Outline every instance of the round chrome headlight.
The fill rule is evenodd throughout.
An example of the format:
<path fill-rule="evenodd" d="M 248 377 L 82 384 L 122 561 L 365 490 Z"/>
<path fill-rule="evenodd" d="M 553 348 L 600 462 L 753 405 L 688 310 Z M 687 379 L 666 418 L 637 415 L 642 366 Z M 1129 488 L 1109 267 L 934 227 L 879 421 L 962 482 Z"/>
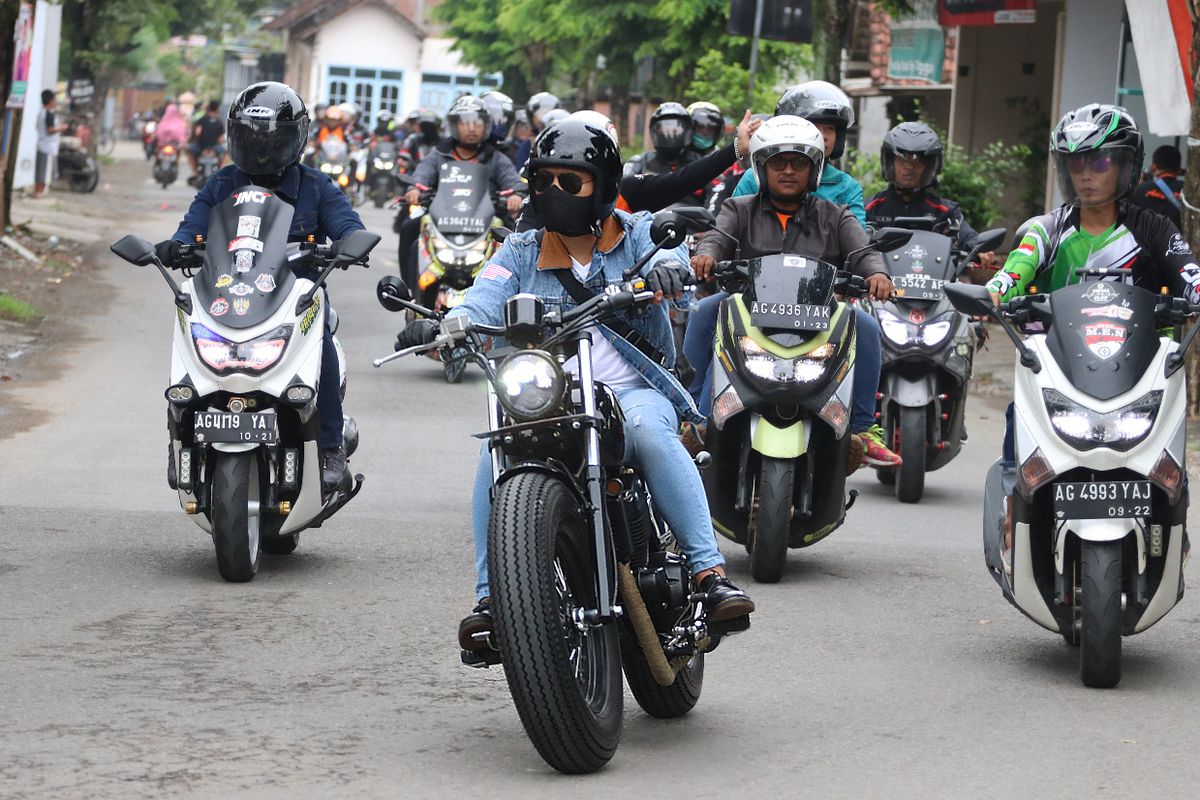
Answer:
<path fill-rule="evenodd" d="M 497 386 L 498 398 L 505 409 L 516 419 L 523 421 L 534 420 L 544 416 L 560 407 L 566 388 L 566 380 L 561 370 L 550 355 L 542 351 L 531 350 L 518 352 L 508 356 L 497 369 Z"/>

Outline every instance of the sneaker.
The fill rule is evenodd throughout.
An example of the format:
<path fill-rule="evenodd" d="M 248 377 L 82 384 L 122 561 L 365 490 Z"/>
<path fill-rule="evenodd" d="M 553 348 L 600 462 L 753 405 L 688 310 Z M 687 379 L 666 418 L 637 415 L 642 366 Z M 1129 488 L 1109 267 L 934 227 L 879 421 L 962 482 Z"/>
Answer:
<path fill-rule="evenodd" d="M 330 494 L 342 487 L 347 475 L 347 461 L 344 447 L 338 446 L 324 451 L 322 459 L 322 487 L 326 494 Z"/>
<path fill-rule="evenodd" d="M 706 576 L 697 587 L 705 596 L 704 604 L 707 612 L 707 621 L 711 623 L 727 621 L 746 616 L 755 611 L 755 605 L 748 595 L 733 584 L 727 577 L 714 572 Z"/>
<path fill-rule="evenodd" d="M 491 649 L 490 638 L 493 628 L 493 619 L 490 607 L 490 597 L 484 597 L 460 623 L 458 633 L 458 641 L 461 648 L 467 651 L 475 651 Z"/>
<path fill-rule="evenodd" d="M 900 456 L 888 448 L 884 442 L 884 431 L 880 425 L 872 425 L 869 429 L 858 434 L 865 448 L 865 462 L 871 466 L 888 468 L 897 467 L 903 463 Z"/>

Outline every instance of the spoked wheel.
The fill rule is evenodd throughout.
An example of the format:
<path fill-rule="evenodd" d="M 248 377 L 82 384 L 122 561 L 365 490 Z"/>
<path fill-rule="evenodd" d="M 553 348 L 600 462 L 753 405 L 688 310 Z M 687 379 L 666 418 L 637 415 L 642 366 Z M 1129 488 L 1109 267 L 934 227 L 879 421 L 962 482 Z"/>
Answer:
<path fill-rule="evenodd" d="M 260 557 L 259 503 L 260 491 L 257 454 L 252 451 L 245 453 L 220 453 L 216 455 L 212 487 L 211 511 L 211 525 L 219 573 L 227 582 L 246 582 L 252 580 L 257 573 Z"/>
<path fill-rule="evenodd" d="M 631 692 L 638 704 L 647 714 L 659 718 L 676 718 L 686 715 L 697 704 L 702 690 L 704 670 L 704 653 L 696 654 L 677 674 L 674 682 L 669 686 L 663 686 L 654 679 L 649 666 L 629 623 L 625 623 L 622 629 L 621 651 L 624 670 Z"/>
<path fill-rule="evenodd" d="M 1122 569 L 1121 542 L 1085 542 L 1080 544 L 1080 575 L 1081 597 L 1076 597 L 1081 621 L 1080 634 L 1080 670 L 1082 682 L 1089 687 L 1108 688 L 1116 686 L 1121 676 L 1122 593 L 1121 589 Z"/>
<path fill-rule="evenodd" d="M 586 773 L 598 770 L 610 760 L 620 741 L 623 703 L 619 638 L 616 622 L 594 627 L 582 622 L 581 611 L 595 606 L 595 563 L 588 528 L 570 491 L 560 481 L 542 474 L 527 473 L 514 476 L 497 489 L 490 518 L 488 555 L 493 616 L 507 682 L 524 729 L 542 758 L 563 773 Z"/>
<path fill-rule="evenodd" d="M 927 431 L 926 408 L 910 408 L 906 407 L 901 409 L 898 418 L 899 444 L 899 454 L 903 463 L 891 471 L 897 473 L 895 477 L 895 490 L 897 498 L 902 502 L 909 503 L 919 502 L 923 494 L 925 475 L 927 439 Z"/>
<path fill-rule="evenodd" d="M 753 543 L 750 555 L 751 574 L 756 581 L 770 583 L 777 582 L 781 579 L 786 561 L 791 520 L 794 479 L 794 461 L 790 459 L 780 459 L 763 456 L 758 480 L 758 511 L 755 525 L 751 533 Z"/>

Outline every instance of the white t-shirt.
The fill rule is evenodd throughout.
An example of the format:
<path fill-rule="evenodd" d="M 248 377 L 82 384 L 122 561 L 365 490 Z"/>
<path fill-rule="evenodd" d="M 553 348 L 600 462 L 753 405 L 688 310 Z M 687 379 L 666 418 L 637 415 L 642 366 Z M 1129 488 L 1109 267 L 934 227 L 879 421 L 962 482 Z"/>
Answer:
<path fill-rule="evenodd" d="M 591 349 L 594 380 L 605 384 L 615 391 L 637 388 L 644 388 L 647 384 L 644 378 L 629 364 L 596 326 L 586 329 L 591 333 L 592 343 Z M 572 271 L 581 282 L 586 282 L 591 264 L 582 264 L 572 256 Z M 578 369 L 578 358 L 572 358 L 565 363 L 564 369 L 574 374 Z"/>
<path fill-rule="evenodd" d="M 60 134 L 56 132 L 51 133 L 49 129 L 58 123 L 58 110 L 51 110 L 44 107 L 39 111 L 37 119 L 37 129 L 38 137 L 36 151 L 55 157 L 59 152 L 60 140 Z"/>

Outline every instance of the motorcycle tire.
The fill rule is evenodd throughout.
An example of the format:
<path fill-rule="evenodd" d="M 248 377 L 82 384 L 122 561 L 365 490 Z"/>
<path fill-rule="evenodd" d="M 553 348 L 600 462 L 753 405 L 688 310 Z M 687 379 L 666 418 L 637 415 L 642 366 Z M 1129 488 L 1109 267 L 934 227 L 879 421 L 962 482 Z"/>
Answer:
<path fill-rule="evenodd" d="M 753 543 L 750 554 L 751 574 L 756 582 L 775 583 L 781 579 L 786 561 L 788 547 L 793 499 L 795 462 L 791 459 L 780 459 L 763 456 L 758 478 L 757 492 L 759 504 L 755 528 L 751 533 Z"/>
<path fill-rule="evenodd" d="M 299 539 L 299 533 L 295 533 L 281 537 L 264 538 L 261 542 L 261 548 L 263 552 L 273 555 L 288 555 L 295 551 L 298 545 Z"/>
<path fill-rule="evenodd" d="M 603 767 L 614 755 L 621 737 L 623 705 L 619 633 L 616 621 L 580 631 L 570 618 L 574 608 L 589 608 L 595 601 L 595 568 L 593 546 L 587 525 L 573 493 L 558 479 L 540 472 L 526 472 L 504 481 L 495 492 L 488 534 L 488 559 L 495 634 L 510 692 L 525 731 L 539 754 L 553 768 L 567 774 L 591 773 Z"/>
<path fill-rule="evenodd" d="M 1081 592 L 1079 612 L 1081 620 L 1080 639 L 1080 673 L 1082 682 L 1089 687 L 1100 688 L 1116 687 L 1121 677 L 1122 621 L 1121 592 L 1122 570 L 1122 546 L 1120 542 L 1085 542 L 1080 542 L 1080 578 Z"/>
<path fill-rule="evenodd" d="M 704 666 L 704 654 L 700 653 L 693 657 L 686 666 L 677 673 L 675 681 L 669 686 L 663 686 L 654 679 L 640 646 L 628 623 L 622 623 L 621 651 L 624 673 L 631 692 L 639 706 L 649 715 L 657 718 L 670 719 L 681 717 L 689 713 L 699 700 L 703 684 Z"/>
<path fill-rule="evenodd" d="M 259 567 L 260 555 L 259 516 L 249 514 L 250 503 L 257 504 L 260 499 L 259 472 L 256 452 L 244 453 L 215 453 L 211 498 L 211 526 L 219 574 L 228 582 L 248 582 L 254 578 Z"/>
<path fill-rule="evenodd" d="M 904 503 L 916 503 L 921 500 L 924 488 L 927 446 L 927 411 L 925 407 L 918 408 L 902 407 L 899 411 L 898 423 L 899 435 L 899 454 L 903 463 L 890 471 L 897 473 L 895 479 L 895 492 L 897 499 Z"/>
<path fill-rule="evenodd" d="M 71 191 L 77 193 L 91 193 L 97 188 L 100 177 L 98 167 L 93 160 L 89 160 L 88 164 L 89 168 L 83 171 L 73 173 L 69 176 L 68 185 Z"/>

